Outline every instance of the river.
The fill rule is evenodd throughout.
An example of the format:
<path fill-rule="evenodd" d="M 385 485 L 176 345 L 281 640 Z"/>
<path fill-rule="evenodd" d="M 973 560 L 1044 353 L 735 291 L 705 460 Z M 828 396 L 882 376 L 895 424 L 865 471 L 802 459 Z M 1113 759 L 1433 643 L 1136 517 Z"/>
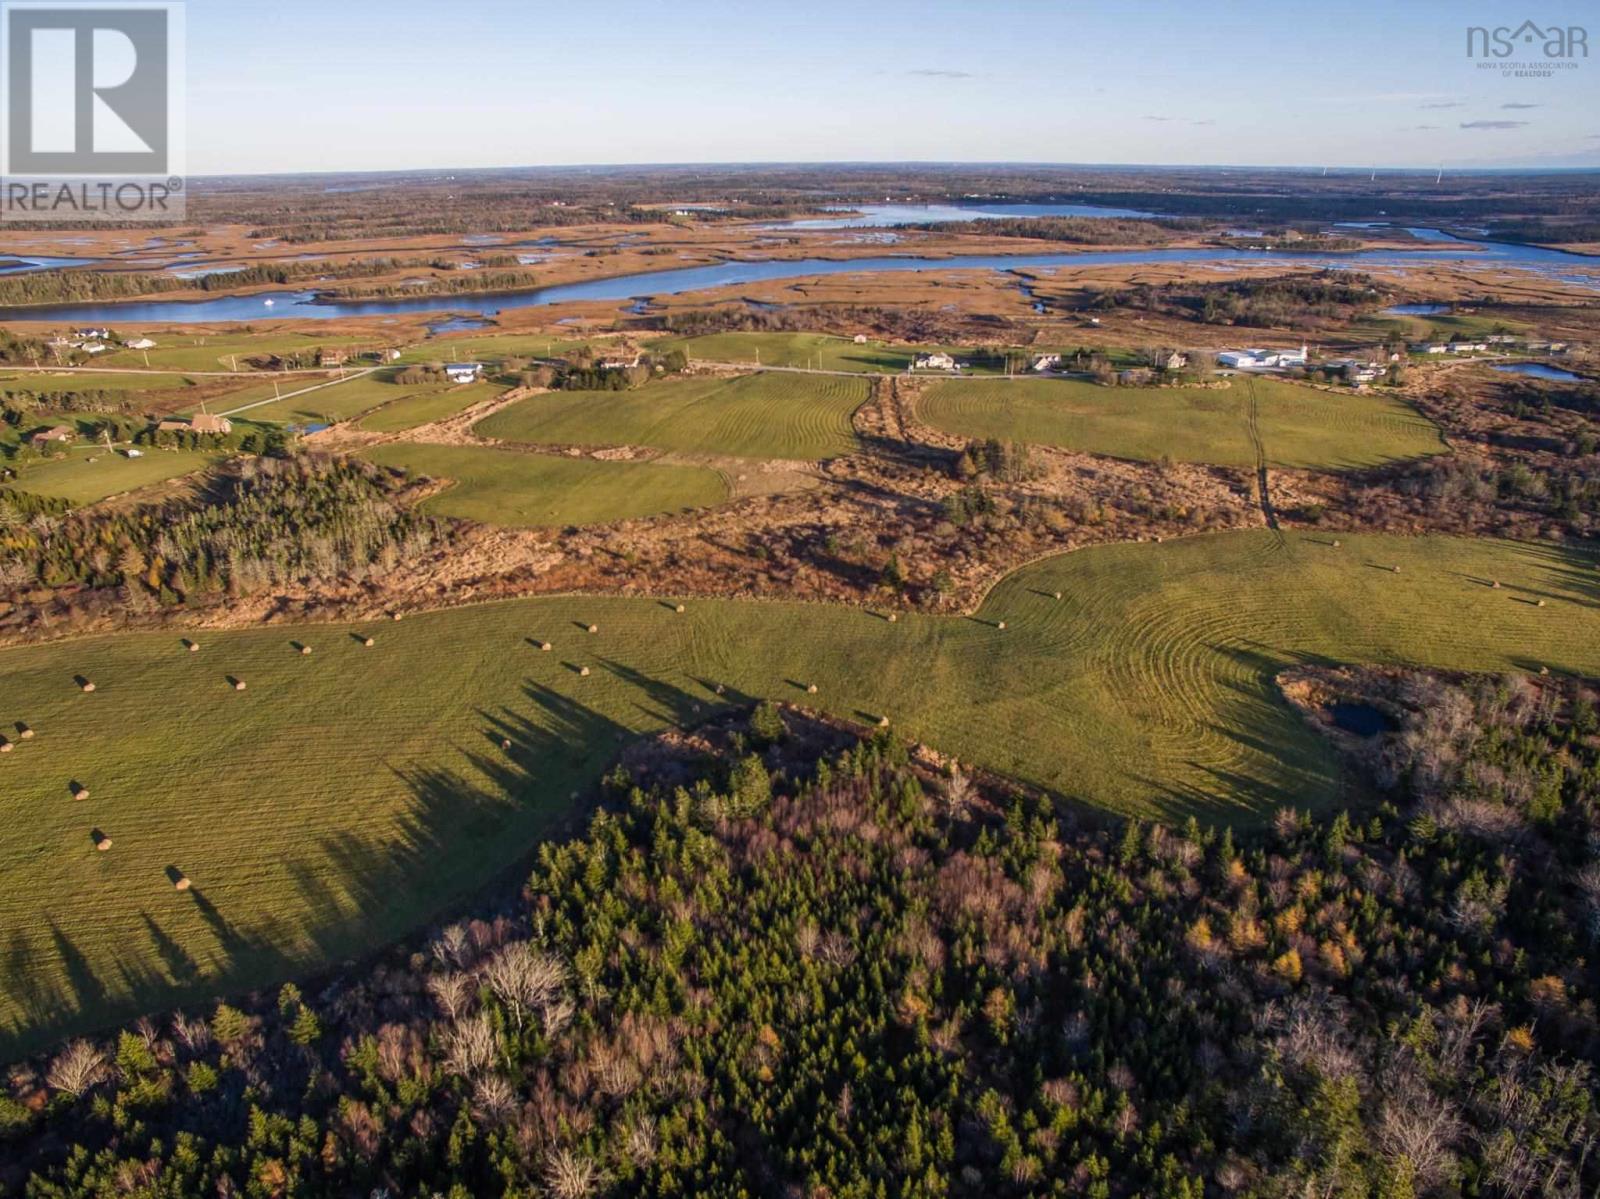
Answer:
<path fill-rule="evenodd" d="M 942 258 L 898 254 L 845 260 L 817 259 L 739 261 L 618 276 L 511 293 L 414 296 L 376 300 L 323 300 L 313 291 L 259 293 L 192 300 L 121 301 L 0 309 L 0 321 L 28 320 L 64 324 L 107 325 L 259 322 L 264 320 L 399 317 L 431 312 L 491 317 L 508 310 L 580 301 L 628 301 L 807 276 L 882 272 L 975 270 L 1028 271 L 1107 265 L 1217 264 L 1269 261 L 1340 268 L 1405 265 L 1449 261 L 1523 269 L 1600 290 L 1600 259 L 1533 246 L 1458 240 L 1429 229 L 1429 246 L 1413 250 L 1374 250 L 1337 254 L 1315 254 L 1217 247 L 1064 252 L 1060 253 L 958 255 Z"/>

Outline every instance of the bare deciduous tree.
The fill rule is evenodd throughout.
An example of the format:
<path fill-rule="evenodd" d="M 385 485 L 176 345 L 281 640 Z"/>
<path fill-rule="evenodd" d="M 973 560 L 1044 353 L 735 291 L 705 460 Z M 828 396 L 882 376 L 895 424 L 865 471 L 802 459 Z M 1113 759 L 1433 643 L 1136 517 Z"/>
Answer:
<path fill-rule="evenodd" d="M 46 1075 L 46 1081 L 53 1088 L 75 1097 L 81 1096 L 108 1078 L 109 1070 L 105 1057 L 97 1047 L 85 1040 L 77 1040 L 69 1044 L 53 1061 Z"/>
<path fill-rule="evenodd" d="M 602 1180 L 599 1168 L 591 1160 L 565 1149 L 558 1149 L 546 1156 L 542 1173 L 546 1188 L 558 1199 L 587 1199 L 599 1189 Z"/>

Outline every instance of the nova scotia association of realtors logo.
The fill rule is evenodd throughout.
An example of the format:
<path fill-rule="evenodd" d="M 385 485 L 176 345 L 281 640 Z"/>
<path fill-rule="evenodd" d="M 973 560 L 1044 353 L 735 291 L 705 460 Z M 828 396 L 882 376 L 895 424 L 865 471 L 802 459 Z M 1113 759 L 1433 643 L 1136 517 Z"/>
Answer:
<path fill-rule="evenodd" d="M 1576 70 L 1582 61 L 1589 57 L 1588 28 L 1581 26 L 1552 24 L 1542 26 L 1530 19 L 1516 25 L 1467 27 L 1466 55 L 1481 69 L 1495 70 L 1508 77 L 1550 77 L 1562 72 Z"/>
<path fill-rule="evenodd" d="M 184 216 L 183 4 L 106 0 L 88 3 L 11 0 L 0 7 L 0 140 L 0 221 L 170 221 Z"/>

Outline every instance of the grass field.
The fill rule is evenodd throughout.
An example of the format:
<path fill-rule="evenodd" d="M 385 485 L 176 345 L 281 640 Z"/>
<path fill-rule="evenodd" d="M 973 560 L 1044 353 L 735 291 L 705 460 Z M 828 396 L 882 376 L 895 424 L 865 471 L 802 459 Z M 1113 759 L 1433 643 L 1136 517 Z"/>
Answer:
<path fill-rule="evenodd" d="M 0 387 L 10 390 L 41 392 L 92 391 L 167 391 L 183 389 L 193 385 L 192 380 L 180 373 L 93 370 L 95 371 L 0 372 Z"/>
<path fill-rule="evenodd" d="M 598 446 L 637 445 L 675 451 L 743 457 L 813 460 L 852 452 L 856 445 L 850 417 L 869 396 L 868 381 L 830 376 L 764 373 L 730 379 L 700 378 L 667 380 L 626 392 L 560 392 L 529 397 L 484 420 L 476 428 L 482 435 L 515 442 Z"/>
<path fill-rule="evenodd" d="M 634 462 L 611 462 L 482 447 L 402 443 L 377 446 L 366 455 L 381 464 L 453 481 L 453 486 L 425 504 L 431 512 L 505 527 L 556 527 L 602 523 L 714 505 L 727 498 L 727 486 L 720 474 L 707 468 Z"/>
<path fill-rule="evenodd" d="M 462 386 L 448 386 L 434 391 L 420 390 L 389 403 L 363 417 L 360 424 L 363 429 L 375 432 L 399 432 L 442 420 L 499 394 L 504 390 L 501 386 L 487 382 Z"/>
<path fill-rule="evenodd" d="M 1257 463 L 1256 431 L 1269 465 L 1293 468 L 1361 468 L 1445 450 L 1439 429 L 1404 402 L 1386 395 L 1333 394 L 1270 379 L 1235 379 L 1227 389 L 1106 387 L 1066 380 L 952 380 L 934 385 L 919 401 L 919 415 L 934 427 L 962 436 L 1023 441 L 1133 459 L 1157 460 L 1165 456 L 1180 461 L 1251 467 Z"/>
<path fill-rule="evenodd" d="M 971 358 L 971 347 L 931 345 L 914 346 L 890 345 L 875 341 L 859 344 L 850 339 L 819 334 L 786 332 L 766 333 L 733 332 L 685 338 L 666 338 L 651 344 L 654 350 L 683 349 L 692 360 L 794 367 L 862 373 L 900 373 L 910 368 L 917 354 L 947 351 L 959 359 Z M 1018 348 L 1016 352 L 1031 356 L 1048 351 L 1043 347 Z M 1123 356 L 1113 350 L 1113 360 Z"/>
<path fill-rule="evenodd" d="M 710 713 L 720 683 L 731 697 L 774 695 L 861 719 L 890 714 L 897 732 L 1102 810 L 1255 822 L 1282 805 L 1327 806 L 1342 794 L 1335 760 L 1278 696 L 1271 679 L 1286 665 L 1330 661 L 1398 662 L 1459 669 L 1600 672 L 1600 576 L 1595 555 L 1496 541 L 1346 537 L 1342 550 L 1317 537 L 1249 532 L 1087 550 L 1039 563 L 1004 580 L 975 619 L 907 616 L 894 625 L 867 611 L 828 605 L 691 600 L 684 615 L 653 599 L 567 597 L 504 603 L 414 616 L 397 625 L 285 627 L 199 634 L 201 652 L 189 654 L 172 632 L 130 634 L 0 651 L 0 722 L 26 721 L 38 735 L 0 759 L 0 1051 L 11 1052 L 83 1026 L 308 970 L 397 936 L 514 862 L 574 809 L 571 795 L 594 781 L 623 738 Z M 168 870 L 186 872 L 195 889 L 177 894 Z M 94 829 L 114 839 L 110 852 L 95 852 Z M 85 695 L 73 683 L 81 673 L 98 686 Z"/>
<path fill-rule="evenodd" d="M 76 447 L 63 459 L 52 459 L 23 467 L 13 485 L 23 491 L 63 499 L 76 506 L 91 504 L 106 498 L 198 471 L 222 461 L 225 455 L 208 452 L 146 449 L 140 459 L 128 459 L 122 452 L 108 453 L 103 447 L 96 449 Z"/>
<path fill-rule="evenodd" d="M 559 356 L 577 349 L 588 343 L 583 339 L 566 339 L 542 333 L 538 334 L 491 334 L 433 339 L 405 350 L 400 361 L 408 363 L 478 361 L 498 363 L 509 357 L 546 357 Z"/>
<path fill-rule="evenodd" d="M 286 356 L 326 346 L 330 349 L 342 348 L 347 342 L 336 336 L 280 332 L 261 334 L 236 333 L 220 334 L 191 334 L 164 330 L 149 334 L 158 346 L 147 351 L 120 348 L 105 355 L 106 360 L 118 366 L 143 367 L 147 360 L 150 368 L 208 372 L 237 370 L 242 374 L 249 374 L 245 359 L 275 355 Z M 133 339 L 138 335 L 134 331 L 118 330 L 125 339 Z"/>

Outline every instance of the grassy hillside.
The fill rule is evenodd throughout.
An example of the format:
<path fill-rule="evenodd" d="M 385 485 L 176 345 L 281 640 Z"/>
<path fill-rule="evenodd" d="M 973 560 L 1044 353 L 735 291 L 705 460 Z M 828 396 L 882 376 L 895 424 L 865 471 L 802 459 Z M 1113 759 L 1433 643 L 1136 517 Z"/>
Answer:
<path fill-rule="evenodd" d="M 366 455 L 381 464 L 453 481 L 453 486 L 426 504 L 431 512 L 507 527 L 552 527 L 602 523 L 714 505 L 727 498 L 727 486 L 720 474 L 707 468 L 628 462 L 612 462 L 471 446 L 451 446 L 402 443 L 377 446 Z"/>
<path fill-rule="evenodd" d="M 1161 459 L 1243 466 L 1257 464 L 1253 419 L 1269 465 L 1294 468 L 1361 468 L 1442 451 L 1445 447 L 1439 429 L 1402 401 L 1387 395 L 1334 394 L 1270 379 L 1235 379 L 1230 387 L 1217 389 L 1106 387 L 1074 380 L 979 380 L 944 381 L 930 388 L 919 403 L 919 415 L 932 426 L 958 435 L 1045 444 L 1132 459 Z"/>
<path fill-rule="evenodd" d="M 820 605 L 692 601 L 683 615 L 655 599 L 548 598 L 427 614 L 371 628 L 324 626 L 200 634 L 201 652 L 188 654 L 171 632 L 125 635 L 0 652 L 0 728 L 25 720 L 38 734 L 0 758 L 0 1022 L 7 1050 L 82 1025 L 308 969 L 395 936 L 511 863 L 564 816 L 626 736 L 710 712 L 719 696 L 772 695 L 871 720 L 888 713 L 897 731 L 1099 809 L 1252 822 L 1284 804 L 1326 806 L 1341 794 L 1334 760 L 1277 695 L 1272 676 L 1287 664 L 1329 660 L 1406 662 L 1450 668 L 1600 672 L 1600 580 L 1595 557 L 1506 542 L 1348 537 L 1340 550 L 1319 537 L 1254 532 L 1088 550 L 1046 561 L 1004 580 L 975 619 L 904 617 L 894 625 L 867 611 Z M 172 889 L 172 869 L 194 880 L 188 894 Z M 103 854 L 90 838 L 97 829 L 115 841 Z M 73 676 L 91 677 L 98 690 L 82 694 Z"/>
<path fill-rule="evenodd" d="M 376 432 L 398 432 L 445 419 L 493 397 L 504 389 L 499 385 L 486 382 L 461 386 L 451 386 L 436 390 L 421 390 L 392 401 L 363 417 L 360 423 L 363 429 Z"/>
<path fill-rule="evenodd" d="M 833 377 L 766 373 L 731 379 L 701 378 L 670 380 L 623 392 L 562 392 L 529 397 L 478 424 L 480 434 L 515 442 L 612 446 L 635 445 L 685 452 L 760 458 L 816 459 L 847 453 L 856 447 L 850 416 L 869 396 L 866 380 Z"/>

